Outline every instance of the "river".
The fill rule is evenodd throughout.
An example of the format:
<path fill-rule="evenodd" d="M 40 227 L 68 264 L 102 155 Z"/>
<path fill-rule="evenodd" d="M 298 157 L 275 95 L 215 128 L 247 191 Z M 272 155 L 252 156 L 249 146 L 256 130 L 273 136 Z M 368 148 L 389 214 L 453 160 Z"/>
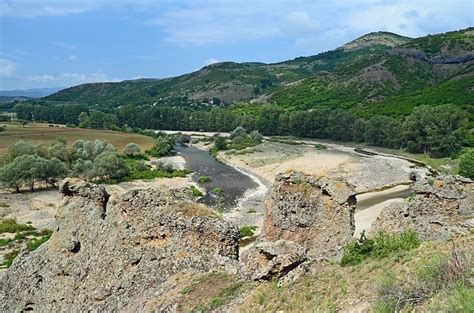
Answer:
<path fill-rule="evenodd" d="M 193 169 L 193 180 L 197 181 L 200 176 L 207 176 L 211 177 L 211 182 L 200 185 L 206 190 L 206 194 L 198 201 L 207 205 L 228 210 L 236 206 L 238 202 L 248 190 L 257 188 L 258 184 L 248 176 L 228 165 L 220 162 L 214 158 L 206 151 L 191 147 L 176 145 L 175 149 L 186 161 L 189 166 Z M 221 189 L 220 195 L 216 195 L 213 191 L 216 187 Z"/>

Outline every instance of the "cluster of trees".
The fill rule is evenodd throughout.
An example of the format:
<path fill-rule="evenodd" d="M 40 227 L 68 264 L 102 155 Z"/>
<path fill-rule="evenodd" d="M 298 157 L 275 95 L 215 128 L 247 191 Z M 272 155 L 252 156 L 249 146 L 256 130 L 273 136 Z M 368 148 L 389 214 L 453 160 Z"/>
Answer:
<path fill-rule="evenodd" d="M 207 111 L 188 111 L 178 108 L 173 108 L 146 106 L 121 106 L 110 113 L 95 111 L 81 113 L 76 117 L 81 127 L 130 131 L 140 129 L 156 129 L 229 132 L 240 126 L 252 130 L 256 130 L 265 135 L 287 135 L 344 141 L 366 142 L 371 145 L 398 149 L 403 148 L 411 152 L 429 154 L 435 157 L 449 156 L 460 151 L 461 147 L 468 144 L 466 137 L 468 126 L 465 112 L 455 105 L 427 106 L 417 106 L 409 116 L 396 118 L 382 115 L 375 115 L 365 118 L 359 117 L 351 111 L 339 108 L 333 109 L 325 107 L 300 111 L 286 110 L 276 105 L 240 106 L 229 108 L 213 108 Z M 28 119 L 32 115 L 22 112 L 20 118 Z"/>
<path fill-rule="evenodd" d="M 103 141 L 97 140 L 95 142 L 83 140 L 77 140 L 72 147 L 67 147 L 64 142 L 58 142 L 47 147 L 43 145 L 37 145 L 23 141 L 19 141 L 9 147 L 7 155 L 2 158 L 0 165 L 0 183 L 5 187 L 14 189 L 19 192 L 24 187 L 34 190 L 35 184 L 42 183 L 55 187 L 57 181 L 69 175 L 81 177 L 91 180 L 97 178 L 103 179 L 108 178 L 116 178 L 126 175 L 126 167 L 124 162 L 112 145 Z"/>

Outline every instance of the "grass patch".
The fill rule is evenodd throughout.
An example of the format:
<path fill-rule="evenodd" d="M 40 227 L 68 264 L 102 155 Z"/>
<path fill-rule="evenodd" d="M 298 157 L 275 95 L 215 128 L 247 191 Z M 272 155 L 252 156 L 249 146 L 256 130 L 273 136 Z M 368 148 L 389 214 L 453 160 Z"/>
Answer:
<path fill-rule="evenodd" d="M 203 312 L 215 310 L 227 303 L 231 300 L 235 298 L 244 291 L 246 290 L 246 285 L 242 282 L 237 282 L 227 287 L 220 291 L 215 295 L 207 302 L 196 305 L 192 312 Z"/>
<path fill-rule="evenodd" d="M 37 236 L 41 236 L 39 238 L 31 239 L 30 239 L 26 241 L 26 245 L 29 251 L 33 251 L 37 249 L 38 247 L 44 243 L 49 240 L 52 235 L 53 231 L 45 228 L 46 229 L 42 229 L 39 233 L 36 233 Z"/>
<path fill-rule="evenodd" d="M 254 231 L 255 231 L 257 227 L 256 226 L 248 225 L 244 225 L 246 226 L 242 226 L 239 230 L 239 237 L 242 238 L 252 236 L 254 235 Z"/>
<path fill-rule="evenodd" d="M 247 212 L 247 213 L 252 214 L 257 213 L 257 212 L 254 208 L 250 208 Z"/>
<path fill-rule="evenodd" d="M 326 150 L 327 148 L 327 146 L 323 144 L 315 144 L 314 146 L 316 150 Z"/>
<path fill-rule="evenodd" d="M 199 197 L 203 196 L 203 194 L 196 186 L 192 185 L 190 186 L 190 190 L 191 190 L 194 197 Z"/>
<path fill-rule="evenodd" d="M 198 179 L 198 183 L 202 184 L 205 183 L 210 183 L 212 181 L 211 177 L 202 175 L 202 177 L 201 175 Z"/>
<path fill-rule="evenodd" d="M 0 221 L 0 234 L 3 233 L 14 233 L 24 231 L 31 231 L 36 229 L 33 226 L 25 224 L 18 224 L 15 219 L 4 219 Z"/>
<path fill-rule="evenodd" d="M 376 301 L 373 306 L 374 312 L 398 312 L 406 309 L 410 311 L 416 306 L 422 306 L 426 303 L 428 307 L 427 311 L 446 312 L 469 312 L 474 302 L 473 289 L 467 286 L 467 278 L 472 270 L 472 260 L 469 259 L 466 254 L 457 252 L 454 246 L 451 255 L 443 254 L 439 252 L 433 255 L 425 256 L 416 264 L 415 269 L 412 274 L 413 279 L 407 280 L 397 279 L 395 275 L 390 274 L 385 276 L 378 288 L 378 296 Z"/>
<path fill-rule="evenodd" d="M 5 202 L 0 202 L 0 207 L 4 208 L 8 208 L 9 206 L 10 205 Z"/>
<path fill-rule="evenodd" d="M 12 265 L 13 261 L 18 255 L 20 251 L 18 250 L 14 250 L 10 252 L 5 254 L 4 256 L 4 260 L 2 264 L 2 267 L 8 268 Z"/>
<path fill-rule="evenodd" d="M 351 242 L 344 246 L 344 254 L 341 260 L 341 265 L 343 266 L 359 264 L 366 259 L 370 258 L 381 259 L 400 252 L 412 250 L 420 245 L 420 241 L 416 232 L 412 230 L 407 230 L 398 234 L 390 234 L 383 231 L 378 233 L 371 239 L 366 237 L 365 232 L 363 232 L 358 240 Z"/>
<path fill-rule="evenodd" d="M 11 239 L 2 239 L 4 238 L 0 239 L 0 247 L 4 247 L 10 245 L 10 243 L 11 243 L 15 240 Z"/>

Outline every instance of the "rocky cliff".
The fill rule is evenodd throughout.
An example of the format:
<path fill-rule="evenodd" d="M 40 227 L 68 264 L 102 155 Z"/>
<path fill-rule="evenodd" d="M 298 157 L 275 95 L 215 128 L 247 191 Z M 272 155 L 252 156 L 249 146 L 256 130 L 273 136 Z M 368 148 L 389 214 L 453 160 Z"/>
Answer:
<path fill-rule="evenodd" d="M 351 238 L 354 231 L 354 213 L 356 202 L 354 187 L 343 180 L 325 178 L 327 177 L 318 178 L 297 172 L 292 172 L 278 175 L 273 186 L 267 194 L 265 217 L 263 229 L 263 238 L 267 241 L 273 242 L 282 239 L 297 243 L 308 249 L 308 254 L 311 258 L 320 257 L 334 257 L 340 252 L 343 245 Z"/>
<path fill-rule="evenodd" d="M 63 199 L 57 213 L 58 226 L 50 241 L 32 253 L 22 252 L 0 282 L 0 312 L 33 310 L 46 311 L 134 311 L 140 308 L 156 309 L 155 299 L 166 292 L 163 283 L 173 274 L 186 271 L 204 272 L 213 271 L 236 272 L 238 255 L 238 229 L 220 218 L 214 211 L 192 202 L 192 197 L 188 190 L 171 190 L 166 188 L 130 191 L 111 200 L 103 187 L 79 181 L 67 180 L 62 187 Z"/>
<path fill-rule="evenodd" d="M 381 230 L 392 232 L 397 232 L 407 229 L 414 229 L 423 240 L 432 240 L 447 239 L 451 236 L 457 234 L 468 233 L 474 226 L 474 182 L 470 180 L 457 177 L 447 176 L 441 177 L 433 178 L 423 180 L 415 183 L 413 187 L 415 194 L 404 203 L 395 203 L 387 207 L 383 210 L 374 224 L 374 231 Z"/>

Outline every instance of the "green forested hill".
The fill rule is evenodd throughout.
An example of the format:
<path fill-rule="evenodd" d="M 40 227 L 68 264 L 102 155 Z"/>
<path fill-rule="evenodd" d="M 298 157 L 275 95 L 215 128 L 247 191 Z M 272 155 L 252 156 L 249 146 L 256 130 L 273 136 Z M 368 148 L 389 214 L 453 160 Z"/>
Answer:
<path fill-rule="evenodd" d="M 50 102 L 69 102 L 112 107 L 123 105 L 152 105 L 187 108 L 200 103 L 215 105 L 227 105 L 243 101 L 250 101 L 258 103 L 274 103 L 286 109 L 310 109 L 316 107 L 339 107 L 353 110 L 363 115 L 375 113 L 394 115 L 407 115 L 415 105 L 424 104 L 434 105 L 452 103 L 466 107 L 473 102 L 474 27 L 462 30 L 413 39 L 388 32 L 371 33 L 356 39 L 337 49 L 316 55 L 273 64 L 224 62 L 207 66 L 198 71 L 173 78 L 126 81 L 115 83 L 95 83 L 81 85 L 66 89 L 44 98 Z"/>

